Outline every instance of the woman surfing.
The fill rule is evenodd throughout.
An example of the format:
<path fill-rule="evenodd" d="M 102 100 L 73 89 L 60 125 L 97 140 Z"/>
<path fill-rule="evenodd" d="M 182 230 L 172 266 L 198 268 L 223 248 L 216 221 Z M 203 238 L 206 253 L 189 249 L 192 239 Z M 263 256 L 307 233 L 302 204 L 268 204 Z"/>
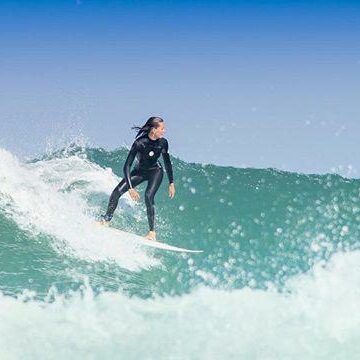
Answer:
<path fill-rule="evenodd" d="M 128 191 L 131 198 L 135 201 L 139 200 L 140 196 L 135 187 L 147 180 L 147 185 L 145 193 L 145 201 L 149 226 L 149 231 L 145 238 L 152 240 L 156 240 L 155 224 L 155 211 L 154 198 L 163 178 L 163 169 L 158 159 L 162 154 L 169 182 L 169 197 L 172 199 L 175 195 L 175 189 L 172 166 L 168 150 L 168 142 L 163 136 L 165 132 L 165 123 L 163 119 L 159 117 L 150 117 L 142 127 L 136 126 L 132 128 L 138 131 L 134 142 L 129 152 L 123 168 L 124 177 L 111 194 L 106 214 L 101 216 L 101 224 L 108 224 L 112 218 L 120 197 Z M 132 172 L 131 167 L 136 157 L 138 161 Z"/>

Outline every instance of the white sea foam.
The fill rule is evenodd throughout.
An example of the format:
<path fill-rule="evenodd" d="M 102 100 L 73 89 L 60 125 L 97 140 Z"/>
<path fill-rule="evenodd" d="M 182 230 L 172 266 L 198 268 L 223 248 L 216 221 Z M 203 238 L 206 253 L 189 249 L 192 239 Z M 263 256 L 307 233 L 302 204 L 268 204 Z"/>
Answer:
<path fill-rule="evenodd" d="M 285 294 L 246 288 L 229 292 L 202 288 L 180 297 L 170 297 L 145 300 L 127 297 L 120 293 L 104 293 L 95 297 L 88 286 L 68 301 L 58 295 L 52 304 L 30 300 L 26 302 L 4 296 L 0 297 L 0 358 L 5 359 L 57 359 L 70 358 L 93 359 L 293 359 L 357 359 L 360 352 L 359 338 L 360 332 L 360 313 L 357 308 L 360 301 L 360 252 L 336 254 L 324 269 L 320 263 L 311 273 L 292 279 L 288 286 L 292 292 Z"/>
<path fill-rule="evenodd" d="M 119 240 L 119 237 L 106 232 L 106 238 L 100 228 L 94 227 L 95 214 L 99 213 L 99 209 L 95 206 L 87 203 L 85 195 L 91 192 L 104 192 L 108 194 L 115 186 L 119 180 L 113 173 L 96 165 L 83 158 L 76 156 L 67 157 L 60 159 L 46 160 L 28 164 L 22 163 L 8 151 L 0 149 L 0 204 L 3 211 L 16 222 L 18 226 L 36 236 L 39 232 L 47 234 L 53 239 L 53 246 L 60 252 L 64 252 L 77 257 L 93 261 L 111 259 L 130 270 L 145 268 L 159 264 L 158 260 L 146 253 L 144 249 L 139 248 L 126 239 Z M 79 183 L 83 184 L 71 192 L 71 187 Z"/>

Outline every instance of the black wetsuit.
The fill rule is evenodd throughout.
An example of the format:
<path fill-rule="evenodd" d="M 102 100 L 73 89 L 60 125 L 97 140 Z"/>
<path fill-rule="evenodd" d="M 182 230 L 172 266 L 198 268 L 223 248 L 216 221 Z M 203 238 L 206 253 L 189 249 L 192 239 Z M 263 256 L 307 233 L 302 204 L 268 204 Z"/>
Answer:
<path fill-rule="evenodd" d="M 144 181 L 148 181 L 147 187 L 145 193 L 145 200 L 150 231 L 154 231 L 154 220 L 155 216 L 154 201 L 154 197 L 162 181 L 163 175 L 163 169 L 158 160 L 161 154 L 163 157 L 166 171 L 169 179 L 169 183 L 173 183 L 173 174 L 172 167 L 168 150 L 168 142 L 164 137 L 156 140 L 152 140 L 146 135 L 135 140 L 131 148 L 123 168 L 124 174 L 124 178 L 117 186 L 112 193 L 110 199 L 106 215 L 102 218 L 107 221 L 110 221 L 117 206 L 120 197 L 131 188 L 135 187 Z M 133 170 L 130 173 L 131 165 L 136 157 L 138 162 Z"/>

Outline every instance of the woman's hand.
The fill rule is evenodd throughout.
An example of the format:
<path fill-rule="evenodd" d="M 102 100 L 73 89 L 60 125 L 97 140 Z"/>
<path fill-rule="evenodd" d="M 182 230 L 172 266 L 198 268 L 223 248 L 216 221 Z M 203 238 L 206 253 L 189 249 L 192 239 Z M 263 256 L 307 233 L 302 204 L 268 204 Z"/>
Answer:
<path fill-rule="evenodd" d="M 175 187 L 174 183 L 170 183 L 169 186 L 169 196 L 171 199 L 174 198 L 175 194 L 176 190 L 175 192 Z"/>
<path fill-rule="evenodd" d="M 137 201 L 140 199 L 140 195 L 139 194 L 134 188 L 130 188 L 128 191 L 129 191 L 129 194 L 132 200 Z"/>

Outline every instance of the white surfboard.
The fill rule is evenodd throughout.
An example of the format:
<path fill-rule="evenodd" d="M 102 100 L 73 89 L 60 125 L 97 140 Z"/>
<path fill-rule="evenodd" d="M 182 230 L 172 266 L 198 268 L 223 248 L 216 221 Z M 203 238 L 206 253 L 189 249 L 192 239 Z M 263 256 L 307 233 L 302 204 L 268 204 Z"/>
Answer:
<path fill-rule="evenodd" d="M 204 251 L 200 250 L 192 250 L 178 247 L 170 245 L 157 241 L 149 240 L 143 237 L 127 232 L 111 227 L 100 225 L 98 226 L 102 227 L 105 232 L 109 231 L 117 235 L 122 238 L 133 241 L 140 245 L 156 248 L 166 250 L 178 252 L 196 253 L 200 253 Z"/>

